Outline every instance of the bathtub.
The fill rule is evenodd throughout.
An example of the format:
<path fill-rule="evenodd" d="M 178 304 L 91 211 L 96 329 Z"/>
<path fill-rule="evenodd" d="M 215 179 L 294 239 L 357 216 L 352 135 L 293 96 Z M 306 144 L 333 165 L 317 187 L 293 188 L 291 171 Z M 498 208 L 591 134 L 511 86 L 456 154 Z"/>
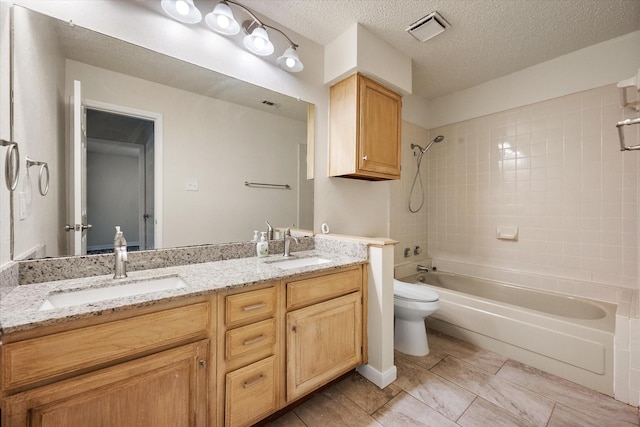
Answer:
<path fill-rule="evenodd" d="M 430 287 L 440 295 L 441 308 L 425 320 L 428 327 L 501 354 L 513 359 L 609 395 L 613 397 L 615 309 L 617 305 L 592 300 L 520 287 L 504 283 L 442 272 L 423 272 L 400 278 L 400 280 Z"/>

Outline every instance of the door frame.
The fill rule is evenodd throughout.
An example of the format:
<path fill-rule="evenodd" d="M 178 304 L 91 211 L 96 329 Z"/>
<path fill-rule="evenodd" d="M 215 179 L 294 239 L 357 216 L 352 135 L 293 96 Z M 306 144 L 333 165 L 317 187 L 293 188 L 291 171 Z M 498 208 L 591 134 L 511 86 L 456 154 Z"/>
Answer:
<path fill-rule="evenodd" d="M 97 110 L 117 114 L 135 117 L 146 120 L 153 121 L 154 125 L 154 249 L 158 249 L 163 247 L 163 214 L 162 210 L 163 202 L 162 194 L 163 184 L 163 116 L 161 113 L 142 110 L 110 103 L 89 99 L 84 99 L 84 107 L 88 109 Z"/>

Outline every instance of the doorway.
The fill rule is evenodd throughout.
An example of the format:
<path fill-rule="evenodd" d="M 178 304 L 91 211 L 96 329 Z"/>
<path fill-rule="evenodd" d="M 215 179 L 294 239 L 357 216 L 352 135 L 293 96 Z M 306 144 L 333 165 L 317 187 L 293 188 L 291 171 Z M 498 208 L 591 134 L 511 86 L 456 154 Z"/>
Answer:
<path fill-rule="evenodd" d="M 128 251 L 151 249 L 155 247 L 154 225 L 155 221 L 154 208 L 155 177 L 154 158 L 156 136 L 154 120 L 93 108 L 86 106 L 87 155 L 86 161 L 87 177 L 87 222 L 93 226 L 87 237 L 87 254 L 93 254 L 113 251 L 114 225 L 119 225 L 126 236 Z"/>

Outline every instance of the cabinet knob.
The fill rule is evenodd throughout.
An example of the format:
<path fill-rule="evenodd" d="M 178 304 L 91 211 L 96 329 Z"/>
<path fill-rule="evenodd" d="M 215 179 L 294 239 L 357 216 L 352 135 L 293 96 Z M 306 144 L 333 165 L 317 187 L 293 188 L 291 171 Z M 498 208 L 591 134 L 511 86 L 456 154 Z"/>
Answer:
<path fill-rule="evenodd" d="M 205 359 L 200 359 L 199 362 L 200 366 L 204 368 L 205 368 L 207 363 Z"/>
<path fill-rule="evenodd" d="M 366 155 L 361 158 L 366 161 L 367 159 L 368 161 L 368 156 Z"/>

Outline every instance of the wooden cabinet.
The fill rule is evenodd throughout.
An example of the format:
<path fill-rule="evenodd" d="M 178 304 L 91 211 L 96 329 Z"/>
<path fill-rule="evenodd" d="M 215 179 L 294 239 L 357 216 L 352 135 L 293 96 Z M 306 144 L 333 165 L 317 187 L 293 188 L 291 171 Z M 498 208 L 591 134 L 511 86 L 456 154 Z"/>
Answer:
<path fill-rule="evenodd" d="M 156 427 L 207 426 L 207 373 L 208 339 L 197 342 L 47 385 L 10 396 L 4 401 L 3 416 L 3 425 L 15 427 L 21 426 L 38 427 L 107 427 L 111 426 L 132 427 L 151 426 Z"/>
<path fill-rule="evenodd" d="M 74 321 L 30 331 L 7 334 L 0 350 L 2 358 L 2 425 L 39 427 L 58 426 L 74 427 L 97 426 L 209 426 L 208 391 L 210 387 L 210 336 L 216 335 L 208 298 L 199 298 L 178 303 L 169 303 Z"/>
<path fill-rule="evenodd" d="M 247 426 L 252 425 L 339 376 L 366 360 L 366 267 L 359 265 L 222 291 L 212 296 L 203 296 L 94 316 L 5 335 L 0 350 L 0 390 L 1 424 L 13 427 L 158 426 Z"/>
<path fill-rule="evenodd" d="M 281 327 L 280 292 L 279 282 L 274 282 L 261 289 L 242 289 L 219 293 L 218 298 L 218 322 L 219 320 L 217 374 L 218 378 L 217 425 L 231 427 L 251 425 L 276 411 L 280 404 L 280 394 L 283 386 L 282 357 L 280 334 Z"/>
<path fill-rule="evenodd" d="M 360 74 L 356 73 L 330 87 L 330 132 L 329 155 L 329 175 L 371 180 L 400 179 L 401 151 L 401 96 L 378 83 Z"/>
<path fill-rule="evenodd" d="M 286 314 L 287 360 L 287 403 L 294 400 L 327 383 L 360 364 L 364 362 L 363 347 L 363 332 L 366 328 L 363 321 L 363 302 L 362 269 L 358 267 L 330 275 L 307 278 L 287 283 L 287 304 L 288 308 L 304 306 Z"/>

